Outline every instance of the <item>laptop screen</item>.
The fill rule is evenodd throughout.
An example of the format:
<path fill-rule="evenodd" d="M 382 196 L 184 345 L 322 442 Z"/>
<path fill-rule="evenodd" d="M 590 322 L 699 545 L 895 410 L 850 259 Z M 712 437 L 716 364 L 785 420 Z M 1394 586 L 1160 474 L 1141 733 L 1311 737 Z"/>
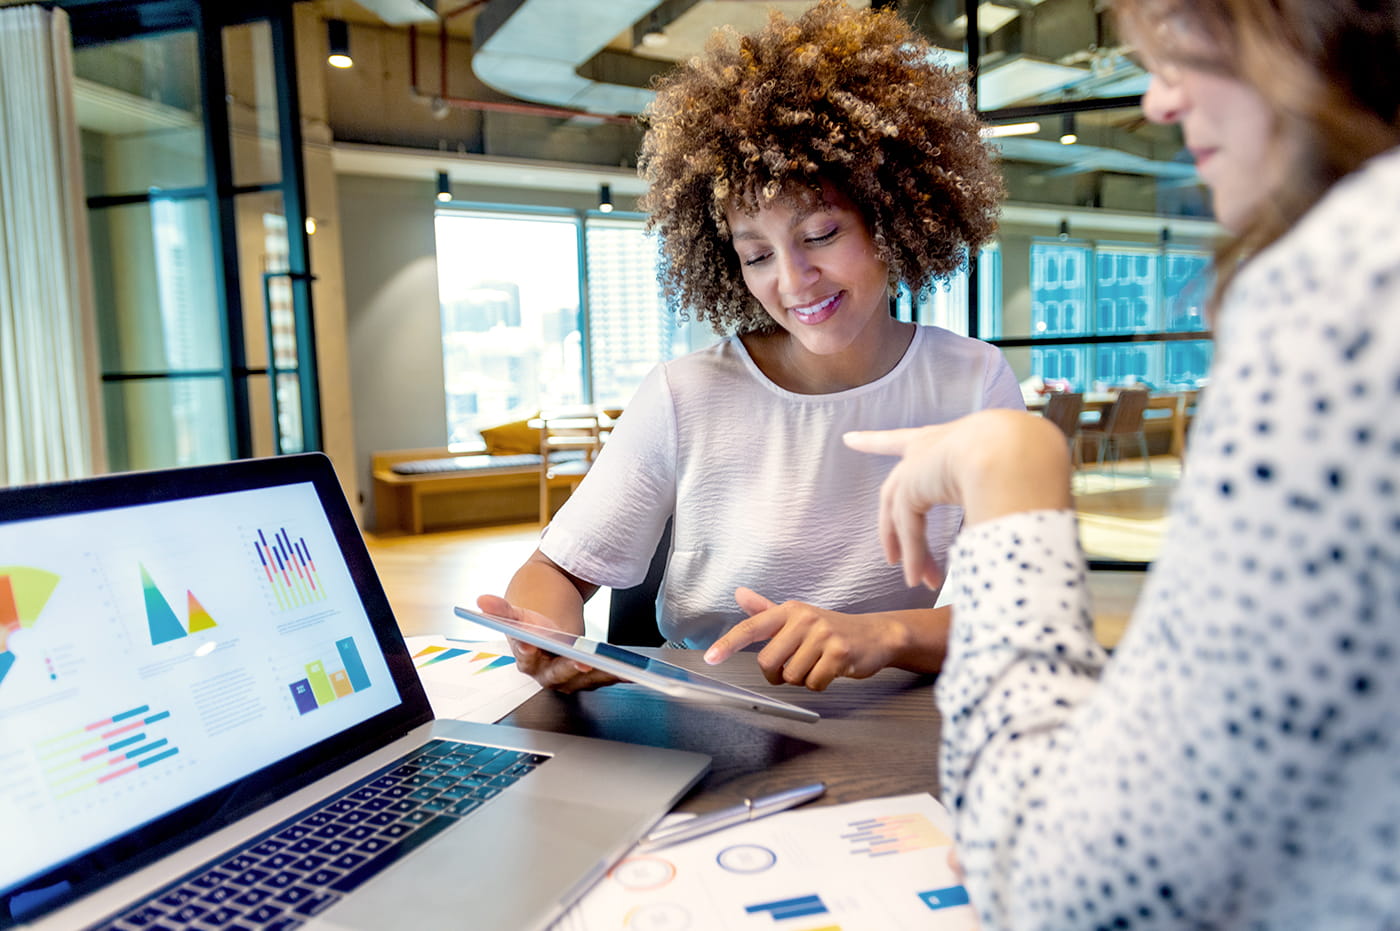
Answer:
<path fill-rule="evenodd" d="M 0 820 L 8 837 L 25 842 L 0 844 L 0 891 L 6 890 L 372 719 L 402 702 L 380 640 L 314 481 L 301 481 L 7 521 L 0 518 Z"/>

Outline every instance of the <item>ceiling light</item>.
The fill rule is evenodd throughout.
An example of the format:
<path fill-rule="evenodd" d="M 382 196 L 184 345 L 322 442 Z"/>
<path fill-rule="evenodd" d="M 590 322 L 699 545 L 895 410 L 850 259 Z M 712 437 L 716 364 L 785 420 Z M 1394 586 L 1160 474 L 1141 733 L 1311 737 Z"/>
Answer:
<path fill-rule="evenodd" d="M 437 190 L 436 197 L 439 202 L 447 202 L 451 200 L 452 196 L 449 176 L 446 172 L 440 171 L 437 174 Z"/>
<path fill-rule="evenodd" d="M 1063 117 L 1062 126 L 1062 133 L 1059 140 L 1061 144 L 1068 145 L 1075 144 L 1078 140 L 1075 124 L 1075 119 L 1073 114 L 1067 114 Z"/>
<path fill-rule="evenodd" d="M 327 20 L 329 56 L 327 60 L 330 65 L 344 70 L 353 66 L 353 60 L 351 56 L 348 23 L 343 20 Z"/>
<path fill-rule="evenodd" d="M 993 138 L 1034 134 L 1041 130 L 1041 124 L 1037 122 L 1023 122 L 1019 123 L 1002 124 L 986 126 L 981 129 L 980 133 L 983 138 Z"/>
<path fill-rule="evenodd" d="M 608 213 L 612 212 L 614 208 L 611 195 L 611 188 L 609 184 L 601 184 L 599 191 L 599 197 L 598 210 L 603 213 Z"/>
<path fill-rule="evenodd" d="M 645 47 L 656 48 L 666 45 L 670 39 L 659 23 L 658 14 L 653 10 L 648 24 L 641 37 L 641 42 Z"/>

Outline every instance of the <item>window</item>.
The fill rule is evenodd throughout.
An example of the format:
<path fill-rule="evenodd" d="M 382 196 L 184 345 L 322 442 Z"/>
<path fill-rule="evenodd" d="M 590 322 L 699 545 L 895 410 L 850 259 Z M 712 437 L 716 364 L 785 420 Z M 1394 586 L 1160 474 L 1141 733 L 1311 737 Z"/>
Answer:
<path fill-rule="evenodd" d="M 1204 308 L 1213 286 L 1210 256 L 1204 252 L 1168 249 L 1165 255 L 1165 272 L 1163 279 L 1164 329 L 1171 332 L 1206 330 Z"/>
<path fill-rule="evenodd" d="M 1037 241 L 1031 245 L 1031 311 L 1032 335 L 1039 337 L 1069 336 L 1083 334 L 1090 300 L 1089 282 L 1084 270 L 1089 261 L 1091 249 L 1084 245 Z"/>
<path fill-rule="evenodd" d="M 937 282 L 929 292 L 922 297 L 915 312 L 909 290 L 901 285 L 897 294 L 899 319 L 938 326 L 962 335 L 968 335 L 968 275 L 966 270 L 960 270 L 945 281 Z M 978 252 L 978 275 L 979 337 L 985 339 L 999 337 L 1001 298 L 1001 252 L 997 245 L 991 244 Z"/>
<path fill-rule="evenodd" d="M 480 427 L 532 414 L 543 407 L 565 406 L 584 402 L 579 295 L 579 250 L 576 221 L 570 217 L 515 215 L 439 211 L 436 222 L 440 306 L 449 444 L 476 443 Z"/>
<path fill-rule="evenodd" d="M 1205 330 L 1203 307 L 1209 291 L 1210 256 L 1203 251 L 1138 244 L 1067 243 L 1048 239 L 1033 239 L 1030 244 L 1030 272 L 1031 340 L 1084 336 L 1084 344 L 1031 347 L 1028 374 L 1049 381 L 1063 381 L 1076 391 L 1104 390 L 1124 383 L 1143 382 L 1162 390 L 1198 388 L 1208 371 L 1213 346 L 1208 340 L 1123 342 L 1103 341 L 1099 338 Z M 1092 281 L 1080 272 L 1092 269 Z"/>
<path fill-rule="evenodd" d="M 540 410 L 588 403 L 624 407 L 648 372 L 660 362 L 689 351 L 706 339 L 663 304 L 656 278 L 658 251 L 656 240 L 645 233 L 641 218 L 583 216 L 573 212 L 545 213 L 501 210 L 438 210 L 436 224 L 444 372 L 449 444 L 477 445 L 481 428 L 531 415 Z"/>
<path fill-rule="evenodd" d="M 1031 354 L 1032 371 L 1047 381 L 1063 381 L 1068 383 L 1073 390 L 1083 390 L 1085 365 L 1084 360 L 1088 350 L 1084 347 L 1076 346 L 1067 346 L 1041 349 L 1033 349 Z"/>
<path fill-rule="evenodd" d="M 630 399 L 647 373 L 661 360 L 672 358 L 687 351 L 683 322 L 664 305 L 657 282 L 658 244 L 655 237 L 647 234 L 639 221 L 589 218 L 586 222 L 586 259 L 589 306 L 589 345 L 594 401 L 600 405 L 621 407 Z"/>
<path fill-rule="evenodd" d="M 1156 318 L 1158 287 L 1158 253 L 1142 247 L 1100 245 L 1095 249 L 1098 274 L 1095 286 L 1097 307 L 1096 332 L 1101 335 L 1154 331 L 1159 329 Z"/>

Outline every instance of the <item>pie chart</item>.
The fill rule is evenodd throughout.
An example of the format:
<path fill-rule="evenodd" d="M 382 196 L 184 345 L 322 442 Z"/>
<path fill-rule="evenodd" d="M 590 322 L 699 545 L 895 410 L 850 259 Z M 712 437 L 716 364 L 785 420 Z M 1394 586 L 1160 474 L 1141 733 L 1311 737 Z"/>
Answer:
<path fill-rule="evenodd" d="M 59 575 L 36 568 L 9 566 L 0 566 L 0 685 L 15 662 L 15 655 L 10 646 L 11 637 L 22 630 L 34 626 L 59 581 Z"/>

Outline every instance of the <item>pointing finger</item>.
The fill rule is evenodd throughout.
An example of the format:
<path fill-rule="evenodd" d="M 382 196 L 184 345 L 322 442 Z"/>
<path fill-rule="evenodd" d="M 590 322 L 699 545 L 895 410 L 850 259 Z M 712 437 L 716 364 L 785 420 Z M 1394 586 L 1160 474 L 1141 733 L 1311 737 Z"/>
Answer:
<path fill-rule="evenodd" d="M 885 455 L 902 455 L 911 439 L 919 432 L 919 428 L 903 428 L 883 431 L 853 431 L 845 433 L 842 438 L 847 446 L 857 451 Z"/>

